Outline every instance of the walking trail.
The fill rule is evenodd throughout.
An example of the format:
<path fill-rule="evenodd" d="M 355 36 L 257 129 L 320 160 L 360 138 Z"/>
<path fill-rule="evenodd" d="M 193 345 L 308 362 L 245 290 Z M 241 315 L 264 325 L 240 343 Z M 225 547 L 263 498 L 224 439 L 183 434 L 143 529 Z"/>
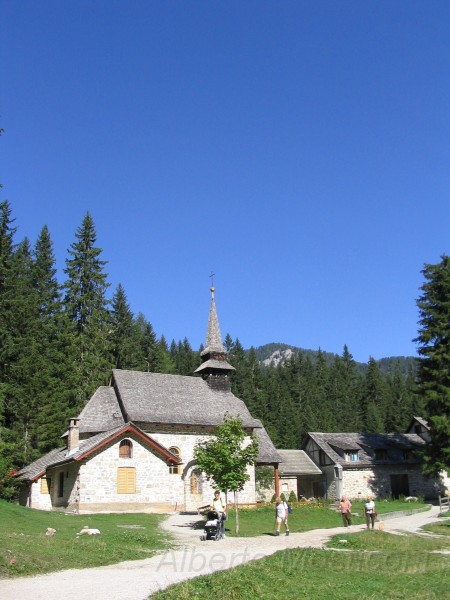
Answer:
<path fill-rule="evenodd" d="M 330 529 L 320 529 L 278 537 L 267 535 L 250 538 L 227 538 L 217 542 L 200 540 L 201 530 L 194 528 L 200 518 L 196 515 L 174 514 L 164 522 L 163 527 L 174 536 L 177 542 L 176 548 L 148 559 L 124 562 L 113 565 L 88 569 L 74 569 L 51 573 L 46 575 L 7 580 L 0 580 L 0 600 L 61 600 L 146 600 L 150 595 L 171 585 L 194 577 L 234 567 L 252 560 L 256 560 L 287 548 L 322 548 L 331 536 L 349 531 L 341 527 Z M 436 521 L 439 511 L 439 507 L 432 507 L 430 511 L 385 520 L 385 531 L 393 533 L 417 532 L 422 526 Z M 366 528 L 362 525 L 352 527 L 351 532 Z"/>

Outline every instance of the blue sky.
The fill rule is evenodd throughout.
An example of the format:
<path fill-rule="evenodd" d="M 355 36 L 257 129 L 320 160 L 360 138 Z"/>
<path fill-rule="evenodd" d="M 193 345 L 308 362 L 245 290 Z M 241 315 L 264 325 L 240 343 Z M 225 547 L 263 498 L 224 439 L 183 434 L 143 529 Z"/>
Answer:
<path fill-rule="evenodd" d="M 10 200 L 18 229 L 17 240 L 27 236 L 34 243 L 44 223 L 50 228 L 61 281 L 67 252 L 87 210 L 93 217 L 111 285 L 110 296 L 121 282 L 134 314 L 141 312 L 167 340 L 188 338 L 195 349 L 204 341 L 210 300 L 209 274 L 214 271 L 218 314 L 223 336 L 228 333 L 247 347 L 277 342 L 341 353 L 345 343 L 356 360 L 416 354 L 417 304 L 424 263 L 436 263 L 449 252 L 450 122 L 450 3 L 446 1 L 320 0 L 226 1 L 114 0 L 0 0 L 0 125 L 5 131 L 0 143 L 2 198 Z"/>

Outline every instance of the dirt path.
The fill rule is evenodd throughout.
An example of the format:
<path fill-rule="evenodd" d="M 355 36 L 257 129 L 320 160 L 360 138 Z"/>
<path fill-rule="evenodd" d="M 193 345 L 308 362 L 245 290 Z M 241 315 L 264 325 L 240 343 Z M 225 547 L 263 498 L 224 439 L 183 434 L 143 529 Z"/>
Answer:
<path fill-rule="evenodd" d="M 179 542 L 178 548 L 149 559 L 125 562 L 109 566 L 90 569 L 67 570 L 46 575 L 9 580 L 0 580 L 0 600 L 147 600 L 148 596 L 173 584 L 196 576 L 230 568 L 264 557 L 286 548 L 322 547 L 331 536 L 344 532 L 344 528 L 320 529 L 276 538 L 268 535 L 251 538 L 229 538 L 216 542 L 200 542 L 200 531 L 192 528 L 198 520 L 197 516 L 174 514 L 164 524 L 164 528 L 173 534 Z M 429 511 L 385 520 L 385 532 L 415 532 L 421 527 L 436 520 L 439 510 L 436 506 Z M 351 529 L 357 532 L 365 526 L 356 526 Z"/>

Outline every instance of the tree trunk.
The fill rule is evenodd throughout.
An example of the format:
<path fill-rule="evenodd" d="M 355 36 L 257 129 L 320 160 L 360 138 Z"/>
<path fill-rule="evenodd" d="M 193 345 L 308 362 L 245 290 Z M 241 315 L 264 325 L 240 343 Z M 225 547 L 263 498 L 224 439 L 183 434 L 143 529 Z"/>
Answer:
<path fill-rule="evenodd" d="M 239 523 L 238 504 L 238 500 L 237 493 L 238 492 L 234 491 L 234 496 L 235 516 L 235 532 L 237 536 L 239 533 Z"/>

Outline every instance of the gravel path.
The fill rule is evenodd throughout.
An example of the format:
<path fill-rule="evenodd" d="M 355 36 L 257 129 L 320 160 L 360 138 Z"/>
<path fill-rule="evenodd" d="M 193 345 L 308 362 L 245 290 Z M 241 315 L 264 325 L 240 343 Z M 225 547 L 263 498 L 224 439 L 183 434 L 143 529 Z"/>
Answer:
<path fill-rule="evenodd" d="M 270 555 L 279 550 L 289 548 L 322 547 L 331 536 L 345 532 L 344 528 L 321 529 L 277 537 L 266 535 L 253 538 L 227 538 L 218 542 L 210 541 L 204 542 L 200 541 L 201 530 L 194 529 L 198 516 L 177 514 L 169 517 L 162 526 L 176 537 L 179 544 L 176 549 L 149 559 L 125 562 L 109 566 L 90 569 L 67 570 L 39 576 L 0 581 L 0 600 L 77 600 L 147 600 L 148 596 L 173 584 L 194 577 L 229 568 Z M 439 511 L 438 507 L 433 507 L 430 511 L 385 520 L 385 530 L 392 533 L 415 532 L 424 525 L 435 521 Z M 363 530 L 365 526 L 354 526 L 351 531 Z"/>

